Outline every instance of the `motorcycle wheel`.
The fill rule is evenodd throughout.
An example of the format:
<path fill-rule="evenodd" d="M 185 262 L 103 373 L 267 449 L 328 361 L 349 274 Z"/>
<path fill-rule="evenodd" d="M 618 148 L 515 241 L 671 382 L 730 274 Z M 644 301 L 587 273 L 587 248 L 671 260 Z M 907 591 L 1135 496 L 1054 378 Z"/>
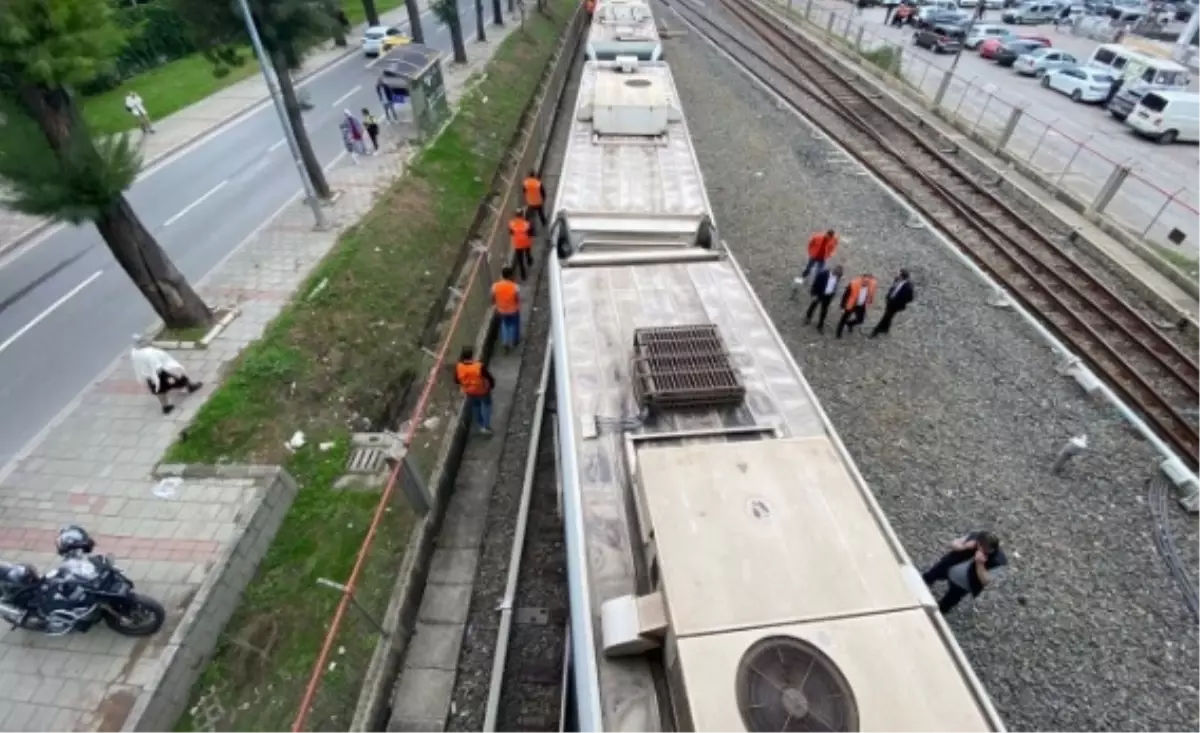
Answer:
<path fill-rule="evenodd" d="M 150 597 L 132 592 L 124 604 L 125 613 L 117 614 L 115 610 L 110 608 L 105 614 L 104 619 L 107 625 L 118 634 L 131 637 L 140 637 L 149 636 L 159 631 L 165 622 L 166 611 L 159 602 Z"/>

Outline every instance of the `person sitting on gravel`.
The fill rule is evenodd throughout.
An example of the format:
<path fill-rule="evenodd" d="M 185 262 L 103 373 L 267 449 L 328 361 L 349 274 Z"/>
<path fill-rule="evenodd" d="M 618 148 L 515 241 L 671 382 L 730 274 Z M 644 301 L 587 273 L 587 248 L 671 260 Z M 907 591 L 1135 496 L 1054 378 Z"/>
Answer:
<path fill-rule="evenodd" d="M 131 353 L 131 360 L 134 371 L 139 380 L 145 383 L 153 394 L 159 399 L 163 415 L 171 413 L 175 407 L 169 400 L 169 392 L 176 389 L 186 389 L 189 394 L 199 390 L 204 384 L 190 380 L 183 366 L 166 352 L 152 345 L 149 339 L 137 333 L 134 337 L 134 347 Z"/>
<path fill-rule="evenodd" d="M 1000 577 L 1007 564 L 1006 556 L 1000 547 L 1000 542 L 997 536 L 987 531 L 974 531 L 951 542 L 950 550 L 922 575 L 925 583 L 932 588 L 934 583 L 943 580 L 947 582 L 948 589 L 938 603 L 939 611 L 944 615 L 954 608 L 969 592 L 974 598 Z"/>

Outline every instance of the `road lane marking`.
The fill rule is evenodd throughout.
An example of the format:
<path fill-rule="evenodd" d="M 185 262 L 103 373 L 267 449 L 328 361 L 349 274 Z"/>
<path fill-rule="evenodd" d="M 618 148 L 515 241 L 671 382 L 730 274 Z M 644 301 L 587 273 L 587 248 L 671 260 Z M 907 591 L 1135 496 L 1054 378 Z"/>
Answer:
<path fill-rule="evenodd" d="M 103 274 L 103 270 L 98 270 L 93 274 L 57 300 L 2 343 L 0 343 L 0 353 L 2 353 L 23 335 L 36 326 L 60 307 Z"/>
<path fill-rule="evenodd" d="M 340 97 L 331 104 L 332 107 L 337 108 L 346 100 L 362 89 L 362 85 L 360 84 L 352 88 L 347 93 Z"/>
<path fill-rule="evenodd" d="M 206 193 L 191 203 L 166 221 L 163 226 L 167 228 L 215 194 L 228 183 L 228 179 L 220 182 Z"/>
<path fill-rule="evenodd" d="M 278 149 L 286 143 L 286 138 L 282 138 L 268 148 L 268 153 L 273 152 Z"/>

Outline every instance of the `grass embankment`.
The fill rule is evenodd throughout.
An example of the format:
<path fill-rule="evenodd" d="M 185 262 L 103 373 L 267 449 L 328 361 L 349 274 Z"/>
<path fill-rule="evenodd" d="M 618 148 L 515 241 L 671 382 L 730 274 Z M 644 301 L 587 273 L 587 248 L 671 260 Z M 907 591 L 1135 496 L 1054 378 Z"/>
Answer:
<path fill-rule="evenodd" d="M 229 73 L 220 77 L 214 75 L 212 64 L 200 54 L 193 54 L 169 63 L 127 80 L 115 89 L 87 98 L 84 105 L 84 115 L 93 133 L 100 135 L 119 133 L 137 127 L 136 122 L 124 107 L 124 97 L 131 91 L 136 91 L 142 98 L 152 119 L 159 120 L 249 77 L 260 73 L 251 49 L 247 47 L 241 50 L 245 63 L 229 69 Z M 355 26 L 365 21 L 365 12 L 361 0 L 343 0 L 342 5 L 351 24 Z M 404 0 L 376 0 L 377 11 L 381 14 L 401 6 Z"/>
<path fill-rule="evenodd" d="M 1200 261 L 1181 252 L 1177 249 L 1156 244 L 1152 244 L 1154 250 L 1177 269 L 1192 278 L 1200 277 Z"/>
<path fill-rule="evenodd" d="M 192 705 L 204 700 L 179 723 L 184 730 L 208 726 L 202 710 L 223 709 L 217 728 L 231 730 L 287 730 L 339 595 L 315 584 L 318 578 L 346 580 L 380 495 L 374 491 L 338 491 L 330 487 L 344 470 L 351 429 L 364 429 L 363 417 L 377 430 L 406 386 L 424 375 L 421 334 L 459 259 L 463 241 L 555 45 L 575 0 L 555 0 L 556 22 L 530 12 L 524 34 L 515 31 L 496 52 L 481 83 L 462 101 L 457 117 L 356 227 L 349 229 L 292 302 L 235 363 L 224 383 L 201 409 L 184 440 L 173 446 L 164 460 L 174 463 L 284 463 L 301 489 L 194 693 Z M 357 597 L 373 613 L 381 616 L 414 521 L 398 495 L 376 539 Z M 358 683 L 377 638 L 357 620 L 363 633 L 339 636 L 334 677 L 345 707 L 352 710 Z M 322 702 L 310 725 L 316 730 L 349 724 L 347 708 L 331 713 Z M 292 455 L 283 445 L 296 430 L 303 430 L 308 444 Z M 334 447 L 321 452 L 320 443 L 334 442 Z"/>

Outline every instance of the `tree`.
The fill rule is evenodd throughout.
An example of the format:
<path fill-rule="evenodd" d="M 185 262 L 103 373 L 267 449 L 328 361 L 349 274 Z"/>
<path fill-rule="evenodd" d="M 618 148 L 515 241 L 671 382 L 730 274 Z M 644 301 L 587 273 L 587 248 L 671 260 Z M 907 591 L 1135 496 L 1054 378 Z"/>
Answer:
<path fill-rule="evenodd" d="M 448 28 L 452 41 L 454 63 L 464 64 L 468 61 L 465 48 L 462 25 L 456 0 L 434 0 L 431 9 L 440 22 Z"/>
<path fill-rule="evenodd" d="M 8 205 L 21 212 L 74 224 L 93 222 L 116 259 L 167 326 L 172 328 L 203 326 L 212 322 L 212 313 L 139 219 L 124 195 L 139 173 L 141 160 L 128 136 L 120 135 L 104 140 L 92 140 L 81 114 L 74 90 L 109 72 L 126 43 L 126 33 L 113 21 L 111 5 L 93 0 L 4 0 L 0 7 L 0 177 L 10 189 Z"/>
<path fill-rule="evenodd" d="M 305 50 L 330 37 L 338 22 L 328 0 L 247 0 L 271 67 L 279 83 L 280 93 L 304 165 L 318 198 L 328 200 L 332 194 L 323 169 L 313 149 L 305 127 L 291 72 L 300 68 Z M 176 7 L 199 40 L 214 46 L 243 45 L 249 40 L 239 2 L 205 0 L 175 0 Z"/>
<path fill-rule="evenodd" d="M 380 25 L 379 15 L 376 7 L 375 0 L 362 0 L 365 16 L 368 26 L 375 26 Z"/>
<path fill-rule="evenodd" d="M 418 0 L 405 0 L 405 5 L 410 25 L 410 35 L 413 42 L 419 44 L 424 44 L 424 40 L 420 9 L 418 4 Z"/>
<path fill-rule="evenodd" d="M 492 0 L 493 20 L 493 24 L 497 26 L 503 26 L 503 12 L 501 0 Z"/>
<path fill-rule="evenodd" d="M 487 41 L 485 30 L 485 12 L 483 0 L 474 0 L 477 35 L 477 41 L 483 43 Z"/>

